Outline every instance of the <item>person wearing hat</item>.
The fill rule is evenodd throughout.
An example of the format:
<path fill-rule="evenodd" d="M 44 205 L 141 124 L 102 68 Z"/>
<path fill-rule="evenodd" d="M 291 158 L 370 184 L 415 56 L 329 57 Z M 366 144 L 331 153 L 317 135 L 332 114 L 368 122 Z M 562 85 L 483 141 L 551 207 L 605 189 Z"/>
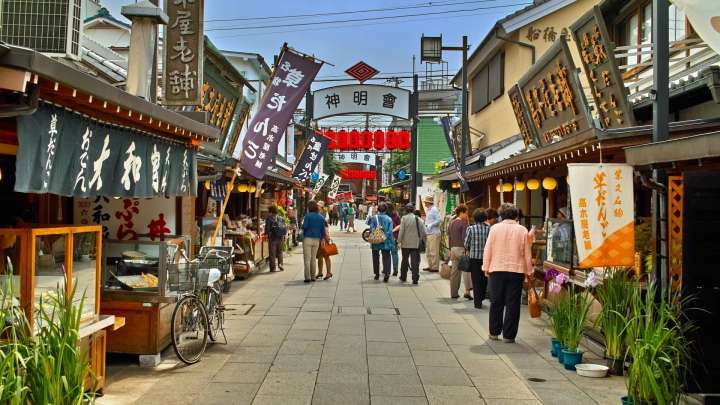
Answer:
<path fill-rule="evenodd" d="M 401 249 L 401 253 L 402 257 L 400 267 L 400 281 L 404 283 L 407 279 L 408 266 L 412 274 L 412 280 L 413 284 L 418 284 L 419 278 L 420 250 L 420 243 L 426 239 L 426 230 L 424 222 L 414 214 L 415 209 L 413 204 L 410 203 L 406 205 L 406 213 L 401 219 L 399 227 L 398 243 Z"/>
<path fill-rule="evenodd" d="M 439 271 L 439 261 L 440 239 L 441 235 L 440 226 L 441 220 L 439 210 L 434 205 L 434 200 L 433 196 L 426 196 L 423 200 L 426 212 L 426 224 L 425 222 L 427 236 L 426 257 L 429 266 L 423 270 L 428 271 L 435 272 Z"/>

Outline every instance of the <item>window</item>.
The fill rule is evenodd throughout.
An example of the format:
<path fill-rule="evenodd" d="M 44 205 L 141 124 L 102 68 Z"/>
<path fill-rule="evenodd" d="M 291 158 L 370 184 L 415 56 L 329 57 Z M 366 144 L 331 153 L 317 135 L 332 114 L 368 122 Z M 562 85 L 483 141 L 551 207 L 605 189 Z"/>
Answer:
<path fill-rule="evenodd" d="M 473 114 L 481 110 L 504 93 L 504 53 L 497 53 L 471 80 L 471 106 Z"/>
<path fill-rule="evenodd" d="M 617 42 L 623 46 L 631 47 L 627 52 L 628 55 L 625 64 L 630 65 L 645 62 L 650 60 L 652 56 L 652 48 L 648 45 L 652 43 L 652 2 L 644 2 L 638 6 L 632 8 L 621 17 L 619 21 L 617 34 L 618 40 Z M 687 33 L 686 24 L 687 24 L 684 12 L 672 3 L 669 7 L 669 41 L 672 42 L 681 40 L 685 38 Z"/>

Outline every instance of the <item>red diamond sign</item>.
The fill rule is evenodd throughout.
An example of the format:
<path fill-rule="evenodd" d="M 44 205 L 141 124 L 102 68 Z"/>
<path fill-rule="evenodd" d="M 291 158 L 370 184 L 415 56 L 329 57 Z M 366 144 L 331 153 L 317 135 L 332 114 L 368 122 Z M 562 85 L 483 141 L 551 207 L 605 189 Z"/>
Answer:
<path fill-rule="evenodd" d="M 351 67 L 345 71 L 348 75 L 356 79 L 361 83 L 373 77 L 379 73 L 379 71 L 362 61 L 361 61 Z"/>

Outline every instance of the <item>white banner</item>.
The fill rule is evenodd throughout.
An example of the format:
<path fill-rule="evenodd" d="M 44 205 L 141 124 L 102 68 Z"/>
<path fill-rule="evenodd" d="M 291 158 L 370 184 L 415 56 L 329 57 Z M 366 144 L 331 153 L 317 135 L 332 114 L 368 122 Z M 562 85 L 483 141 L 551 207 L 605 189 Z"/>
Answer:
<path fill-rule="evenodd" d="M 328 198 L 333 199 L 336 197 L 340 185 L 341 179 L 340 175 L 335 174 L 332 181 L 329 192 L 328 193 Z"/>
<path fill-rule="evenodd" d="M 357 163 L 366 164 L 371 166 L 375 166 L 376 157 L 375 153 L 349 152 L 337 152 L 333 154 L 333 159 L 341 163 Z"/>
<path fill-rule="evenodd" d="M 634 228 L 633 167 L 626 164 L 568 164 L 568 181 L 578 258 L 578 267 L 585 268 L 611 266 L 633 266 L 635 253 Z"/>
<path fill-rule="evenodd" d="M 314 185 L 313 192 L 315 194 L 319 193 L 322 188 L 326 182 L 329 176 L 330 175 L 325 174 L 321 174 L 316 184 Z"/>
<path fill-rule="evenodd" d="M 720 53 L 720 11 L 717 0 L 672 0 L 672 3 L 684 11 L 691 24 L 693 29 L 716 53 Z M 678 21 L 679 24 L 683 24 L 683 21 Z"/>
<path fill-rule="evenodd" d="M 332 87 L 319 90 L 313 93 L 313 120 L 319 119 L 336 115 L 361 113 L 389 115 L 405 119 L 409 119 L 410 91 L 402 88 L 378 85 L 345 85 Z"/>
<path fill-rule="evenodd" d="M 76 225 L 98 224 L 103 226 L 103 234 L 105 238 L 121 240 L 137 239 L 141 235 L 148 235 L 156 239 L 161 239 L 166 235 L 176 235 L 176 198 L 157 197 L 148 199 L 141 199 L 97 197 L 88 199 L 75 197 L 74 202 L 74 221 Z"/>

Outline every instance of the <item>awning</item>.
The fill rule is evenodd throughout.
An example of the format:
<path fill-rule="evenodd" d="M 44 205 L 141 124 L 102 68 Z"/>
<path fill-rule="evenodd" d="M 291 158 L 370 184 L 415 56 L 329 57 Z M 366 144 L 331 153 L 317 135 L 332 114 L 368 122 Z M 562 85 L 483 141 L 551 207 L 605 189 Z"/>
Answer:
<path fill-rule="evenodd" d="M 707 158 L 720 157 L 720 131 L 670 140 L 625 148 L 626 161 L 633 166 L 644 166 L 663 163 L 701 159 Z"/>

